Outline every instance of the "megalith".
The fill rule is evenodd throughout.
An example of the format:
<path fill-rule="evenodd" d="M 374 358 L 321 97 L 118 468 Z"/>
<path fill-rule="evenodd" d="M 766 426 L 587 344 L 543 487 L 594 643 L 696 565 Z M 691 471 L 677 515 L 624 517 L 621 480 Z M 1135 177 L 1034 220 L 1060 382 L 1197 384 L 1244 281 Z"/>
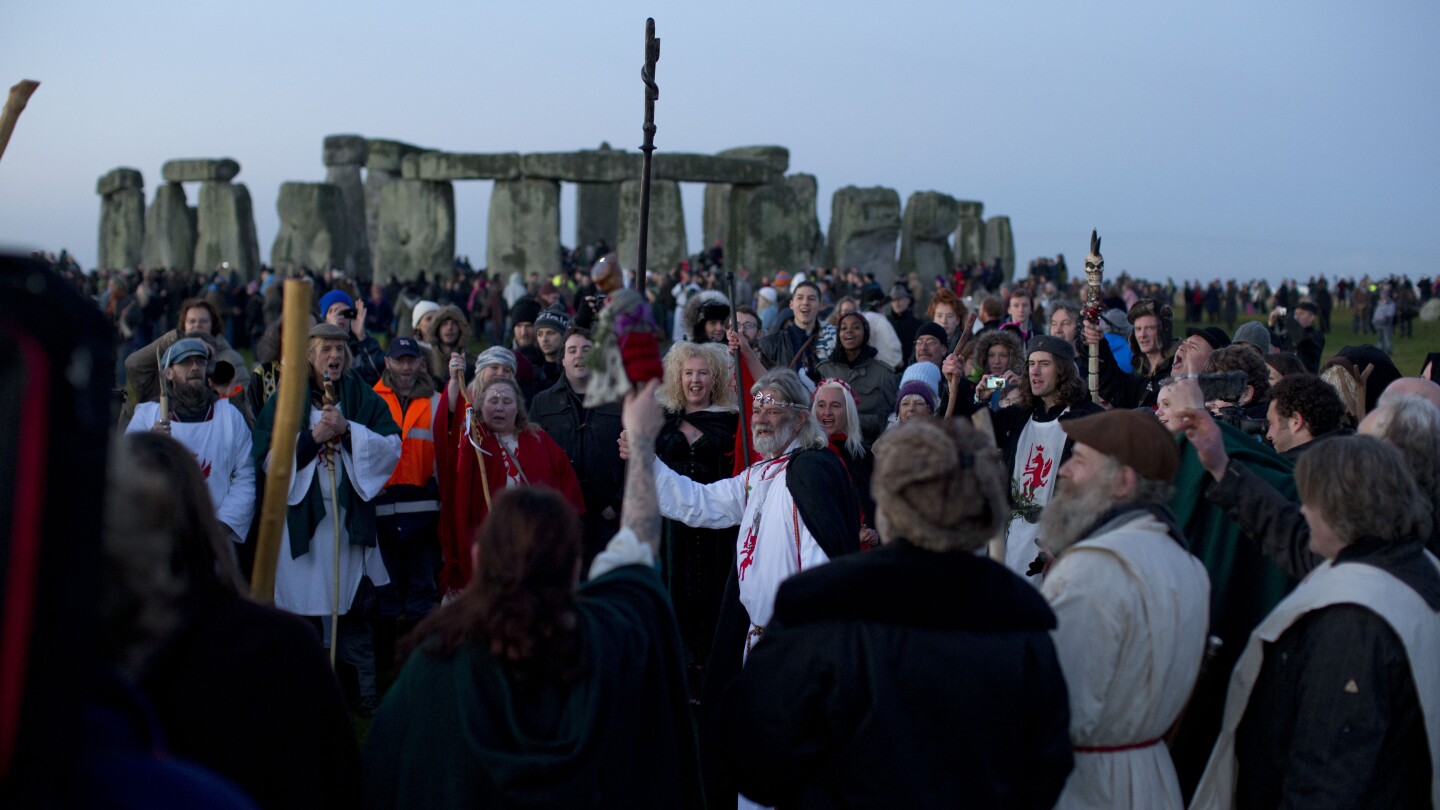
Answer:
<path fill-rule="evenodd" d="M 895 279 L 897 267 L 896 246 L 901 224 L 901 212 L 899 196 L 895 190 L 881 187 L 865 188 L 847 186 L 836 191 L 832 198 L 832 209 L 826 248 L 827 264 L 846 270 L 855 266 L 861 273 L 873 272 L 882 287 L 888 287 Z"/>
<path fill-rule="evenodd" d="M 378 246 L 379 198 L 381 189 L 390 182 L 401 177 L 403 161 L 406 156 L 427 151 L 419 147 L 399 141 L 383 139 L 369 139 L 367 143 L 365 167 L 364 194 L 367 243 L 372 251 L 372 267 L 375 277 L 380 278 L 386 274 L 385 268 L 378 264 Z"/>
<path fill-rule="evenodd" d="M 994 262 L 999 262 L 1006 281 L 1013 280 L 1015 272 L 1015 251 L 1010 220 L 1008 216 L 994 216 L 985 221 L 985 242 L 984 253 L 985 261 L 993 266 Z"/>
<path fill-rule="evenodd" d="M 713 182 L 705 185 L 702 214 L 702 225 L 704 245 L 707 249 L 717 242 L 724 243 L 727 238 L 728 219 L 731 207 L 731 191 L 734 184 L 727 182 Z M 727 149 L 717 153 L 717 158 L 737 158 L 761 162 L 772 172 L 782 176 L 789 166 L 789 149 L 782 146 L 747 146 Z"/>
<path fill-rule="evenodd" d="M 757 186 L 737 185 L 731 187 L 728 236 L 724 245 L 726 268 L 751 277 L 771 276 L 782 270 L 793 272 L 804 267 L 798 242 L 801 211 L 792 184 L 782 181 Z"/>
<path fill-rule="evenodd" d="M 288 272 L 303 268 L 318 270 L 331 266 L 341 266 L 343 260 L 342 249 L 345 237 L 345 203 L 342 192 L 337 186 L 329 183 L 286 182 L 281 185 L 277 202 L 280 224 L 272 249 L 270 263 L 277 271 Z"/>
<path fill-rule="evenodd" d="M 985 234 L 985 224 L 983 220 L 983 204 L 976 201 L 960 201 L 960 218 L 955 230 L 953 249 L 956 263 L 967 264 L 980 261 L 984 256 Z"/>
<path fill-rule="evenodd" d="M 557 180 L 523 178 L 515 180 L 497 180 L 494 184 L 488 214 L 487 249 L 487 268 L 492 277 L 507 278 L 515 271 L 528 279 L 532 273 L 547 279 L 559 270 L 560 230 L 559 203 L 560 188 Z"/>
<path fill-rule="evenodd" d="M 202 183 L 197 208 L 197 238 L 193 268 L 198 272 L 208 273 L 226 262 L 246 280 L 258 277 L 260 261 L 251 197 L 245 185 L 226 182 L 213 181 Z"/>
<path fill-rule="evenodd" d="M 801 266 L 807 267 L 812 266 L 823 258 L 824 244 L 824 234 L 820 227 L 817 210 L 818 190 L 817 180 L 814 175 L 800 173 L 787 176 L 786 181 L 790 186 L 795 195 L 797 208 L 797 245 Z"/>
<path fill-rule="evenodd" d="M 647 270 L 658 272 L 669 270 L 685 258 L 688 252 L 682 203 L 678 182 L 671 180 L 653 180 L 650 203 L 647 254 Z M 617 246 L 617 250 L 622 266 L 631 269 L 637 269 L 638 263 L 640 210 L 640 180 L 629 180 L 621 184 Z"/>
<path fill-rule="evenodd" d="M 99 230 L 98 251 L 98 267 L 105 270 L 135 267 L 141 262 L 143 254 L 145 207 L 142 175 L 137 169 L 123 167 L 112 170 L 97 181 L 97 193 L 103 198 Z"/>
<path fill-rule="evenodd" d="M 158 189 L 146 215 L 143 255 L 143 260 L 147 268 L 193 269 L 197 235 L 196 224 L 196 210 L 189 206 L 184 189 L 178 181 L 165 183 Z"/>
<path fill-rule="evenodd" d="M 413 280 L 423 273 L 433 279 L 452 270 L 455 254 L 455 213 L 454 192 L 452 183 L 401 178 L 391 180 L 380 189 L 378 200 L 377 241 L 375 247 L 375 263 L 386 281 L 392 275 L 403 281 Z"/>
<path fill-rule="evenodd" d="M 365 210 L 365 195 L 361 172 L 368 153 L 367 140 L 357 135 L 329 135 L 324 138 L 323 157 L 326 168 L 326 182 L 339 188 L 343 202 L 342 218 L 343 230 L 339 251 L 341 258 L 337 265 L 349 275 L 369 278 L 371 274 L 371 260 Z"/>
<path fill-rule="evenodd" d="M 575 242 L 576 247 L 590 246 L 601 239 L 614 250 L 618 236 L 619 206 L 619 182 L 611 181 L 591 182 L 577 182 L 577 196 Z M 599 149 L 580 153 L 600 155 L 605 160 L 615 152 L 608 142 L 602 142 Z M 527 166 L 531 156 L 527 156 Z"/>
<path fill-rule="evenodd" d="M 936 276 L 949 274 L 955 263 L 953 252 L 948 240 L 960 221 L 960 203 L 952 197 L 938 192 L 913 192 L 906 201 L 903 212 L 899 264 L 899 271 L 904 274 L 917 271 L 922 279 L 930 279 Z"/>
<path fill-rule="evenodd" d="M 238 175 L 240 168 L 238 162 L 230 158 L 209 159 L 205 158 L 169 160 L 162 167 L 162 177 L 167 183 L 198 182 L 228 182 Z"/>

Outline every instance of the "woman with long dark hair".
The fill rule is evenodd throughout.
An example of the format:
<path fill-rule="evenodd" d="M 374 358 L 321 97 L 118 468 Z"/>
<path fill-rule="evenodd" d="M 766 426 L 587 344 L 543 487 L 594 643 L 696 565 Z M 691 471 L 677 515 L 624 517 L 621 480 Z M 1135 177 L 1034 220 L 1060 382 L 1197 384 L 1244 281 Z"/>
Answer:
<path fill-rule="evenodd" d="M 587 583 L 579 585 L 583 537 L 578 516 L 566 499 L 541 486 L 501 491 L 469 550 L 476 574 L 454 601 L 428 616 L 401 644 L 410 657 L 377 714 L 366 747 L 367 799 L 371 807 L 689 807 L 701 804 L 698 765 L 674 615 L 653 563 L 660 536 L 653 467 L 655 439 L 663 419 L 652 383 L 626 397 L 623 420 L 636 454 L 629 463 L 621 529 L 593 562 Z"/>

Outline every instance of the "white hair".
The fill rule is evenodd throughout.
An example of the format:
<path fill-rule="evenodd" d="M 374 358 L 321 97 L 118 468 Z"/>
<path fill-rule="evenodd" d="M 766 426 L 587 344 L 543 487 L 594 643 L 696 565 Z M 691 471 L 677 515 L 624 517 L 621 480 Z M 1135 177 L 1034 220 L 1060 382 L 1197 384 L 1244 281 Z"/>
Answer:
<path fill-rule="evenodd" d="M 840 391 L 842 400 L 845 404 L 846 434 L 845 448 L 853 457 L 860 458 L 864 456 L 865 452 L 860 425 L 858 411 L 853 394 L 847 385 L 836 379 L 826 379 L 816 389 L 816 394 L 825 389 Z M 815 402 L 812 398 L 811 412 L 813 416 L 815 408 Z"/>

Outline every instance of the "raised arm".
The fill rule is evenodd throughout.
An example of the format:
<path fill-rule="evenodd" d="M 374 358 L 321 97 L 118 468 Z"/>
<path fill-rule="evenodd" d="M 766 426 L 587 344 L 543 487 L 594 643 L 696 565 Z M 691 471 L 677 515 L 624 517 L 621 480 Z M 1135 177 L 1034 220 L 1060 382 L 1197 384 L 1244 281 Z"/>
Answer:
<path fill-rule="evenodd" d="M 632 531 L 638 540 L 648 545 L 653 553 L 657 554 L 660 538 L 660 522 L 654 470 L 655 460 L 655 441 L 664 421 L 664 414 L 655 396 L 658 381 L 652 381 L 645 386 L 626 395 L 622 411 L 622 420 L 630 449 L 621 519 L 622 525 Z"/>

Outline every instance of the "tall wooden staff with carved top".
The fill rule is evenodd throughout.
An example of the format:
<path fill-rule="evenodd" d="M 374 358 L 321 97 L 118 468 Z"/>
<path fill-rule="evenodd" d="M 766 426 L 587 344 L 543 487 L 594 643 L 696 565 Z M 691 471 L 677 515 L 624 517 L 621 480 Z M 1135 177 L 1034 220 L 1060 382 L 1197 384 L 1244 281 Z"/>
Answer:
<path fill-rule="evenodd" d="M 1104 261 L 1101 251 L 1101 240 L 1096 230 L 1092 229 L 1089 252 L 1085 260 L 1085 269 L 1087 280 L 1087 286 L 1083 316 L 1092 324 L 1098 326 L 1102 312 L 1100 294 L 1103 279 Z M 1090 394 L 1093 401 L 1099 402 L 1099 351 L 1092 347 L 1088 360 L 1088 382 Z"/>
<path fill-rule="evenodd" d="M 643 127 L 644 139 L 640 148 L 643 154 L 640 207 L 640 220 L 638 232 L 638 258 L 635 272 L 634 289 L 644 295 L 647 261 L 649 208 L 651 195 L 652 157 L 656 127 L 654 121 L 654 106 L 659 94 L 658 86 L 655 81 L 655 68 L 660 52 L 660 40 L 655 37 L 655 22 L 653 18 L 646 18 L 645 60 L 641 75 L 645 88 L 645 119 Z"/>

